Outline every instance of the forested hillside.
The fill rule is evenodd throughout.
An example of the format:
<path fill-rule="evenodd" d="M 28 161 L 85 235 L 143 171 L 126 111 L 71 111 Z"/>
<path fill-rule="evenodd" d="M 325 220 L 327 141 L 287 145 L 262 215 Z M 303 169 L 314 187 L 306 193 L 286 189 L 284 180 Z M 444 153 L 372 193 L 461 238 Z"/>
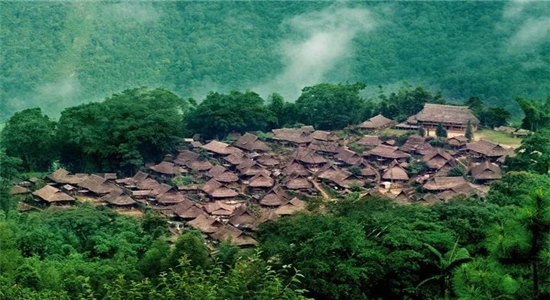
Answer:
<path fill-rule="evenodd" d="M 27 108 L 39 106 L 49 115 L 57 117 L 62 109 L 74 105 L 103 99 L 114 92 L 141 85 L 167 88 L 184 98 L 191 97 L 202 99 L 208 91 L 254 90 L 264 97 L 273 92 L 280 92 L 288 102 L 298 99 L 301 88 L 323 82 L 365 82 L 373 91 L 379 83 L 390 87 L 403 81 L 423 85 L 433 91 L 441 90 L 446 98 L 461 101 L 475 95 L 492 106 L 515 107 L 514 97 L 543 98 L 550 89 L 550 19 L 550 3 L 544 1 L 520 2 L 354 2 L 336 4 L 329 2 L 278 2 L 264 1 L 242 2 L 160 2 L 2 2 L 0 12 L 2 48 L 0 120 L 4 121 L 15 112 Z M 511 110 L 517 118 L 519 110 Z"/>

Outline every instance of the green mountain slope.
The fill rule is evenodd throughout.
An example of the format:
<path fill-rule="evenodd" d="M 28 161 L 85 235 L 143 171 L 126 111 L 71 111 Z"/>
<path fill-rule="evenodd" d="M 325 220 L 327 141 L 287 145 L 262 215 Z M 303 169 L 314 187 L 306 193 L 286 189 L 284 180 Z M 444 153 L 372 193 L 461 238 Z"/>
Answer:
<path fill-rule="evenodd" d="M 300 88 L 320 82 L 362 81 L 370 85 L 391 85 L 405 81 L 443 91 L 446 97 L 459 101 L 476 94 L 492 105 L 515 108 L 514 97 L 543 98 L 550 89 L 550 2 L 351 2 L 347 3 L 254 1 L 250 2 L 180 2 L 2 2 L 0 12 L 1 59 L 0 78 L 1 87 L 0 120 L 4 120 L 16 111 L 25 108 L 39 106 L 47 113 L 54 116 L 64 107 L 105 98 L 114 92 L 140 85 L 164 87 L 186 97 L 203 98 L 206 92 L 251 89 L 264 95 L 278 91 L 291 101 L 297 98 Z"/>

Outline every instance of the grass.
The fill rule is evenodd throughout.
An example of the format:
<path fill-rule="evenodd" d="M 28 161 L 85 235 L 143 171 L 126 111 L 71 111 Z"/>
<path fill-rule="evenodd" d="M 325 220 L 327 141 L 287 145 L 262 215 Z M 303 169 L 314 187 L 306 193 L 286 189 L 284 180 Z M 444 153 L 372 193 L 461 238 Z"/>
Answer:
<path fill-rule="evenodd" d="M 513 146 L 519 146 L 522 140 L 521 138 L 517 138 L 505 133 L 492 130 L 483 129 L 478 131 L 474 132 L 474 139 L 482 139 L 490 141 L 495 143 Z"/>
<path fill-rule="evenodd" d="M 399 136 L 407 133 L 411 131 L 396 129 L 388 129 L 390 128 L 379 131 L 378 134 L 379 136 L 384 135 L 390 136 L 394 135 Z"/>

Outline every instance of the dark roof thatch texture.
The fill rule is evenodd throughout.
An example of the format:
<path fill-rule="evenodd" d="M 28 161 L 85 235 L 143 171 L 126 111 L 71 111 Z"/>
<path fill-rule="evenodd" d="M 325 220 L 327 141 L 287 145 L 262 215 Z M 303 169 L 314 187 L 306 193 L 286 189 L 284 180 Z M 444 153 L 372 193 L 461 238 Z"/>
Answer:
<path fill-rule="evenodd" d="M 234 146 L 248 151 L 268 151 L 271 149 L 255 135 L 248 133 L 246 133 L 238 139 L 233 143 Z"/>
<path fill-rule="evenodd" d="M 367 120 L 363 122 L 357 126 L 358 128 L 365 129 L 374 130 L 387 127 L 392 123 L 392 120 L 387 118 L 380 114 Z"/>
<path fill-rule="evenodd" d="M 467 106 L 457 106 L 425 103 L 423 110 L 416 115 L 416 119 L 421 122 L 441 123 L 446 124 L 451 124 L 466 125 L 469 119 L 472 125 L 478 125 L 479 121 L 472 113 Z"/>
<path fill-rule="evenodd" d="M 488 161 L 475 165 L 470 168 L 470 173 L 474 180 L 494 180 L 502 178 L 502 172 L 499 166 L 495 164 Z"/>
<path fill-rule="evenodd" d="M 72 197 L 64 193 L 58 189 L 52 186 L 48 185 L 47 185 L 42 188 L 32 193 L 34 195 L 40 198 L 45 201 L 49 202 L 70 201 L 76 200 Z"/>

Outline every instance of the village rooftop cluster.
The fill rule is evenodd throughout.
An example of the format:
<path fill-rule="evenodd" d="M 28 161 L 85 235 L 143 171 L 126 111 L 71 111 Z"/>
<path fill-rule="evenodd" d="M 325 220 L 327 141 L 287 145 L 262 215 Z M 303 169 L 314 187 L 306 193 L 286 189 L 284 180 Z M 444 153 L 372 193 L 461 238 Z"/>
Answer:
<path fill-rule="evenodd" d="M 412 130 L 422 127 L 429 132 L 441 123 L 449 132 L 464 133 L 468 122 L 476 129 L 479 122 L 466 107 L 426 104 L 424 110 L 399 125 L 380 115 L 374 117 L 342 133 L 316 130 L 311 126 L 275 129 L 263 140 L 251 133 L 235 136 L 232 143 L 213 140 L 204 144 L 188 138 L 176 155 L 167 154 L 161 163 L 146 166 L 130 178 L 117 178 L 116 174 L 72 174 L 64 169 L 58 169 L 46 177 L 47 185 L 33 192 L 34 200 L 46 205 L 67 206 L 84 197 L 117 210 L 135 210 L 147 207 L 167 216 L 177 228 L 188 227 L 196 229 L 216 241 L 228 240 L 235 246 L 255 246 L 254 232 L 261 223 L 305 210 L 309 199 L 322 197 L 327 201 L 335 201 L 353 192 L 366 195 L 388 198 L 402 204 L 418 203 L 428 205 L 446 201 L 460 195 L 482 199 L 486 195 L 490 183 L 501 178 L 501 165 L 506 157 L 515 154 L 511 149 L 483 140 L 469 142 L 462 134 L 447 138 L 441 148 L 432 146 L 428 138 L 413 134 L 400 146 L 395 139 L 379 136 L 375 132 L 391 127 Z M 12 187 L 11 194 L 28 194 L 30 182 L 26 182 Z M 425 164 L 425 169 L 420 173 L 412 175 L 408 168 L 412 164 Z M 452 176 L 452 170 L 462 167 L 466 176 Z"/>

